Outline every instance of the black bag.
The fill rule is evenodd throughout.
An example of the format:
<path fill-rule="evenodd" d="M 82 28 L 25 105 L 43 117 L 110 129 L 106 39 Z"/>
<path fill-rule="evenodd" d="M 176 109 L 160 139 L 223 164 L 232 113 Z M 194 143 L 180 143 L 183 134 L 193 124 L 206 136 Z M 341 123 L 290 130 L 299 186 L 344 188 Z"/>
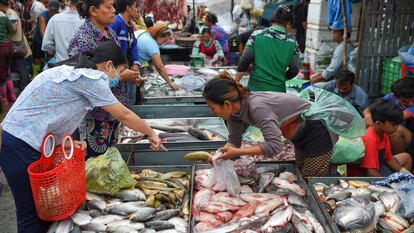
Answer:
<path fill-rule="evenodd" d="M 23 58 L 25 57 L 27 53 L 27 49 L 25 44 L 25 40 L 24 35 L 22 30 L 22 40 L 18 42 L 12 42 L 12 54 L 13 58 Z"/>

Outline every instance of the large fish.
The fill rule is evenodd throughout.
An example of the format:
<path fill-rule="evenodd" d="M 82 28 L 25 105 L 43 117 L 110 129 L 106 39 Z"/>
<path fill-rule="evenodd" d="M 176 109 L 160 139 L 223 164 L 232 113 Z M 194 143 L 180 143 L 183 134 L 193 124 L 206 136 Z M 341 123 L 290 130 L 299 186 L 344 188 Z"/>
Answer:
<path fill-rule="evenodd" d="M 258 205 L 255 211 L 255 215 L 260 217 L 269 216 L 269 213 L 283 204 L 287 200 L 284 198 L 275 198 L 277 199 L 272 199 L 268 201 L 263 202 Z"/>
<path fill-rule="evenodd" d="M 208 189 L 204 189 L 200 191 L 196 193 L 196 194 L 193 201 L 194 208 L 195 210 L 199 210 L 208 206 L 210 201 L 215 193 L 212 191 Z"/>
<path fill-rule="evenodd" d="M 146 196 L 145 195 L 141 190 L 137 189 L 134 189 L 130 190 L 124 190 L 117 194 L 116 197 L 121 199 L 123 201 L 144 201 L 146 200 Z"/>
<path fill-rule="evenodd" d="M 229 193 L 225 192 L 221 192 L 216 194 L 210 199 L 213 201 L 225 203 L 236 206 L 242 206 L 246 204 L 246 202 L 245 202 L 239 198 L 231 196 Z"/>
<path fill-rule="evenodd" d="M 224 203 L 218 202 L 211 202 L 207 207 L 203 209 L 204 211 L 215 214 L 216 213 L 227 211 L 234 211 L 239 209 L 239 206 L 236 206 Z"/>
<path fill-rule="evenodd" d="M 298 217 L 297 215 L 293 214 L 291 220 L 293 225 L 296 229 L 298 232 L 303 233 L 312 233 L 312 229 L 313 229 L 309 222 Z M 310 230 L 309 228 L 310 226 Z"/>
<path fill-rule="evenodd" d="M 267 186 L 268 185 L 271 183 L 275 175 L 271 172 L 266 172 L 268 173 L 264 173 L 260 174 L 259 183 L 259 188 L 258 193 L 262 193 Z"/>
<path fill-rule="evenodd" d="M 215 214 L 216 219 L 217 219 L 223 222 L 223 223 L 227 223 L 228 222 L 232 219 L 233 215 L 232 213 L 228 211 L 223 211 L 225 212 L 220 212 Z"/>
<path fill-rule="evenodd" d="M 273 212 L 271 217 L 264 225 L 261 229 L 263 231 L 267 231 L 270 229 L 268 228 L 278 227 L 282 227 L 286 226 L 289 222 L 292 216 L 293 212 L 292 206 L 288 205 L 289 206 L 284 206 L 279 208 Z"/>
<path fill-rule="evenodd" d="M 277 177 L 273 179 L 272 183 L 276 185 L 276 187 L 283 189 L 286 189 L 295 193 L 301 196 L 305 196 L 306 192 L 302 187 L 295 183 L 278 177 Z"/>
<path fill-rule="evenodd" d="M 275 194 L 265 193 L 260 193 L 262 194 L 256 193 L 244 193 L 240 194 L 240 199 L 241 199 L 246 202 L 250 203 L 259 202 L 263 202 L 272 199 L 280 198 L 280 196 Z"/>
<path fill-rule="evenodd" d="M 71 217 L 72 220 L 76 225 L 81 226 L 86 225 L 91 222 L 92 218 L 87 212 L 82 211 L 76 211 Z"/>
<path fill-rule="evenodd" d="M 210 213 L 204 212 L 200 212 L 199 214 L 195 215 L 194 216 L 195 221 L 200 222 L 202 222 L 207 223 L 215 228 L 223 224 L 223 222 L 217 219 L 215 215 Z"/>
<path fill-rule="evenodd" d="M 111 215 L 103 215 L 96 218 L 92 219 L 91 223 L 98 224 L 106 225 L 113 222 L 118 221 L 124 220 L 122 219 L 124 218 L 118 215 L 113 215 L 109 214 Z"/>
<path fill-rule="evenodd" d="M 259 203 L 250 203 L 243 206 L 239 209 L 237 211 L 233 216 L 233 217 L 230 222 L 235 222 L 245 217 L 249 217 L 253 215 L 255 213 L 256 207 L 257 207 Z"/>

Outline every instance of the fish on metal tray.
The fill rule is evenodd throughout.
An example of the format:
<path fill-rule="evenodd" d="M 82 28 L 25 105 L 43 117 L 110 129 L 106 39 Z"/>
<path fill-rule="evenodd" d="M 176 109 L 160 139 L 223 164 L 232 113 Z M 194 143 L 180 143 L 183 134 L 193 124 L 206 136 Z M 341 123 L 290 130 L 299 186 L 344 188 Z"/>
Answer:
<path fill-rule="evenodd" d="M 298 177 L 294 174 L 288 171 L 284 171 L 286 172 L 283 172 L 279 174 L 279 178 L 281 178 L 287 180 L 291 182 L 296 182 L 298 179 Z"/>
<path fill-rule="evenodd" d="M 242 206 L 247 204 L 247 203 L 239 198 L 233 196 L 226 192 L 220 192 L 216 194 L 211 198 L 211 201 L 221 202 L 224 203 L 236 206 Z"/>
<path fill-rule="evenodd" d="M 271 172 L 275 174 L 275 176 L 277 176 L 282 172 L 286 169 L 285 168 L 279 165 L 262 165 L 257 167 L 257 173 L 260 174 L 264 173 Z"/>
<path fill-rule="evenodd" d="M 104 201 L 104 200 L 103 196 L 95 194 L 90 192 L 86 192 L 86 200 L 88 201 L 95 200 L 99 200 Z"/>
<path fill-rule="evenodd" d="M 194 151 L 196 152 L 192 152 L 185 154 L 182 158 L 183 160 L 194 161 L 208 161 L 210 157 L 211 159 L 211 154 L 205 151 Z"/>
<path fill-rule="evenodd" d="M 188 175 L 188 173 L 187 172 L 177 171 L 172 171 L 174 172 L 169 172 L 161 174 L 159 177 L 161 179 L 178 178 Z"/>
<path fill-rule="evenodd" d="M 289 206 L 284 206 L 280 207 L 273 212 L 271 218 L 262 226 L 261 230 L 263 231 L 267 231 L 270 229 L 268 228 L 279 227 L 283 227 L 287 225 L 291 219 L 293 213 L 293 209 L 292 206 L 288 205 Z"/>
<path fill-rule="evenodd" d="M 238 176 L 239 181 L 241 185 L 251 185 L 256 183 L 256 179 L 253 177 L 249 177 L 249 178 L 241 176 Z"/>
<path fill-rule="evenodd" d="M 104 224 L 96 223 L 92 223 L 92 222 L 84 226 L 81 226 L 81 230 L 84 231 L 101 232 L 105 232 L 107 228 Z"/>
<path fill-rule="evenodd" d="M 268 173 L 264 173 L 260 174 L 259 183 L 259 188 L 258 193 L 262 193 L 267 186 L 271 183 L 275 175 L 275 174 L 271 172 L 266 172 Z"/>
<path fill-rule="evenodd" d="M 168 220 L 176 216 L 180 213 L 180 210 L 178 209 L 170 209 L 162 211 L 156 213 L 149 221 L 153 221 Z"/>
<path fill-rule="evenodd" d="M 195 221 L 200 222 L 208 223 L 210 228 L 210 225 L 215 228 L 223 224 L 224 222 L 218 219 L 217 219 L 215 215 L 207 212 L 200 212 L 194 215 L 193 216 L 195 220 Z"/>
<path fill-rule="evenodd" d="M 131 215 L 130 220 L 134 222 L 142 222 L 146 221 L 154 216 L 157 211 L 155 208 L 147 207 L 142 207 Z"/>
<path fill-rule="evenodd" d="M 253 193 L 253 190 L 247 185 L 242 185 L 241 188 L 241 193 Z"/>
<path fill-rule="evenodd" d="M 142 233 L 156 233 L 157 231 L 152 229 L 146 228 L 141 231 L 139 232 Z"/>
<path fill-rule="evenodd" d="M 298 232 L 303 233 L 312 233 L 313 228 L 310 224 L 309 222 L 305 221 L 297 216 L 298 215 L 293 214 L 291 220 L 294 227 L 295 227 Z"/>
<path fill-rule="evenodd" d="M 356 198 L 357 197 L 369 197 L 372 192 L 370 189 L 366 188 L 349 188 L 345 190 L 352 193 L 352 197 Z"/>
<path fill-rule="evenodd" d="M 88 213 L 89 212 L 81 211 L 76 211 L 71 217 L 72 220 L 76 225 L 81 226 L 85 225 L 91 222 L 92 218 Z"/>
<path fill-rule="evenodd" d="M 188 228 L 188 221 L 187 221 L 182 218 L 178 217 L 174 217 L 170 219 L 169 218 L 168 223 L 174 224 L 175 230 L 183 232 L 187 232 Z"/>
<path fill-rule="evenodd" d="M 301 196 L 305 196 L 306 192 L 302 187 L 297 184 L 293 182 L 288 182 L 290 181 L 277 177 L 275 177 L 272 182 L 277 187 L 282 189 L 286 189 L 295 193 Z"/>
<path fill-rule="evenodd" d="M 398 202 L 399 198 L 395 193 L 387 192 L 382 192 L 378 197 L 383 203 L 387 211 L 391 210 L 396 204 Z"/>
<path fill-rule="evenodd" d="M 110 214 L 114 214 L 124 216 L 130 215 L 131 214 L 138 210 L 140 207 L 144 206 L 145 202 L 140 206 L 138 206 L 128 202 L 124 203 L 122 203 L 115 205 L 112 206 L 107 209 L 107 212 Z"/>
<path fill-rule="evenodd" d="M 250 203 L 257 202 L 263 202 L 272 199 L 276 199 L 282 197 L 279 195 L 268 193 L 243 193 L 241 194 L 240 195 L 240 199 L 241 199 L 246 202 Z"/>
<path fill-rule="evenodd" d="M 239 209 L 239 206 L 236 206 L 224 203 L 218 202 L 210 202 L 208 206 L 202 209 L 204 210 L 204 211 L 215 214 L 216 213 L 227 211 L 234 211 Z"/>
<path fill-rule="evenodd" d="M 341 201 L 351 197 L 352 195 L 352 193 L 347 191 L 337 191 L 332 193 L 326 197 L 326 200 L 330 200 L 332 199 L 336 201 Z"/>
<path fill-rule="evenodd" d="M 134 189 L 130 190 L 124 190 L 120 192 L 115 196 L 123 201 L 144 201 L 146 200 L 146 196 L 145 195 L 141 190 L 137 189 Z"/>
<path fill-rule="evenodd" d="M 287 196 L 287 200 L 289 204 L 299 206 L 304 207 L 308 209 L 309 209 L 309 205 L 302 196 L 300 196 L 295 193 L 288 191 Z"/>
<path fill-rule="evenodd" d="M 192 127 L 188 129 L 188 133 L 192 136 L 193 136 L 198 139 L 203 140 L 210 140 L 209 135 L 202 130 L 194 127 Z"/>
<path fill-rule="evenodd" d="M 385 214 L 384 219 L 387 223 L 391 225 L 400 231 L 402 231 L 409 227 L 409 222 L 405 219 L 397 214 L 388 212 L 388 213 Z"/>
<path fill-rule="evenodd" d="M 60 221 L 57 226 L 55 232 L 64 233 L 69 233 L 73 226 L 73 222 L 72 222 L 71 218 L 67 218 L 67 219 Z"/>
<path fill-rule="evenodd" d="M 114 228 L 109 229 L 108 227 L 107 232 L 112 233 L 139 233 L 139 231 L 138 231 L 133 228 L 129 226 L 124 225 L 118 226 Z"/>
<path fill-rule="evenodd" d="M 94 218 L 98 217 L 103 215 L 102 211 L 94 209 L 90 210 L 88 212 L 91 217 Z"/>
<path fill-rule="evenodd" d="M 87 206 L 88 210 L 100 210 L 98 211 L 103 212 L 107 207 L 106 202 L 102 200 L 93 199 L 93 200 L 88 201 Z"/>
<path fill-rule="evenodd" d="M 366 187 L 374 192 L 382 193 L 383 192 L 387 192 L 394 193 L 395 191 L 394 189 L 378 185 L 368 185 L 370 186 Z"/>
<path fill-rule="evenodd" d="M 255 211 L 255 215 L 260 217 L 265 216 L 269 216 L 270 212 L 271 212 L 286 202 L 286 198 L 282 197 L 282 198 L 271 199 L 271 200 L 260 203 L 257 207 Z"/>
<path fill-rule="evenodd" d="M 167 221 L 149 221 L 151 222 L 146 222 L 144 223 L 147 228 L 149 228 L 153 229 L 157 231 L 171 229 L 175 228 L 175 226 Z"/>
<path fill-rule="evenodd" d="M 108 214 L 110 215 L 103 215 L 96 218 L 92 219 L 91 223 L 101 224 L 106 225 L 113 222 L 118 221 L 124 220 L 122 219 L 124 218 L 118 215 Z"/>
<path fill-rule="evenodd" d="M 239 209 L 237 210 L 233 216 L 233 217 L 230 222 L 235 222 L 245 217 L 249 217 L 253 215 L 255 213 L 256 207 L 260 204 L 258 203 L 250 203 L 243 206 Z"/>
<path fill-rule="evenodd" d="M 193 202 L 194 208 L 197 210 L 204 208 L 208 206 L 210 201 L 215 194 L 212 190 L 208 189 L 203 189 L 195 194 Z"/>
<path fill-rule="evenodd" d="M 119 227 L 120 226 L 127 226 L 134 229 L 135 230 L 139 231 L 145 228 L 144 224 L 143 223 L 133 222 L 129 220 L 123 220 L 119 221 L 113 222 L 107 225 L 107 231 L 113 231 Z"/>
<path fill-rule="evenodd" d="M 220 212 L 215 214 L 215 218 L 220 221 L 224 223 L 226 223 L 230 221 L 232 219 L 233 215 L 230 211 L 223 211 L 225 212 Z"/>

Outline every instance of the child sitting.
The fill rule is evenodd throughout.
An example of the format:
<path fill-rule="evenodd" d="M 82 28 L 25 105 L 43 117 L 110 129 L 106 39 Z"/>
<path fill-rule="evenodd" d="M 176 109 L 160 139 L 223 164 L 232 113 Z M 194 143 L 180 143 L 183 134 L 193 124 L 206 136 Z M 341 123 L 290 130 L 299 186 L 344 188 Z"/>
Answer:
<path fill-rule="evenodd" d="M 371 176 L 375 177 L 384 176 L 388 176 L 394 172 L 397 172 L 406 169 L 410 172 L 412 165 L 412 161 L 411 156 L 407 153 L 401 153 L 393 156 L 391 152 L 391 146 L 388 134 L 392 134 L 396 132 L 400 124 L 403 120 L 403 113 L 396 105 L 389 101 L 382 99 L 380 99 L 369 107 L 373 123 L 367 130 L 366 135 L 362 137 L 365 147 L 365 156 L 359 166 L 354 166 L 352 165 L 348 167 L 348 173 L 352 176 Z"/>

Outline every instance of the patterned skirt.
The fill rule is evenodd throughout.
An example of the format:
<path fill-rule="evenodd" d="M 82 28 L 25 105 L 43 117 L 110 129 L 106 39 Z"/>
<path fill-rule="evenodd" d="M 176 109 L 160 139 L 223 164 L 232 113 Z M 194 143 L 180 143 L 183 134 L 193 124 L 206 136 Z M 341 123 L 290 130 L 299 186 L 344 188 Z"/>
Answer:
<path fill-rule="evenodd" d="M 8 79 L 9 75 L 9 71 L 10 65 L 12 58 L 12 43 L 10 42 L 0 42 L 0 84 L 2 84 Z"/>

